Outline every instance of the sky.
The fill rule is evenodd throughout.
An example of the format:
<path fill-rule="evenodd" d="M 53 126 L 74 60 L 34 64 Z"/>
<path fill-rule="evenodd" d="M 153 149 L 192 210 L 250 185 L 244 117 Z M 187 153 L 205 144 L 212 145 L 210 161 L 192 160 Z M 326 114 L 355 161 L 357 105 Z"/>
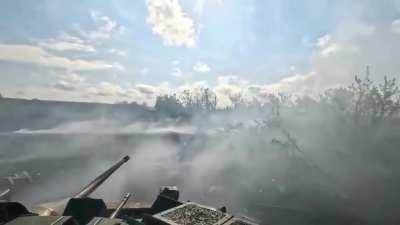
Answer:
<path fill-rule="evenodd" d="M 71 1 L 49 0 L 3 0 L 0 4 L 0 93 L 7 97 L 48 99 L 53 100 L 109 102 L 134 101 L 151 105 L 157 95 L 179 92 L 186 89 L 210 88 L 216 93 L 222 104 L 230 104 L 230 97 L 238 94 L 251 97 L 263 96 L 267 93 L 317 94 L 328 88 L 349 85 L 357 74 L 364 74 L 366 66 L 370 66 L 372 79 L 379 81 L 385 76 L 398 78 L 400 73 L 400 0 L 302 0 L 137 0 L 89 0 Z"/>

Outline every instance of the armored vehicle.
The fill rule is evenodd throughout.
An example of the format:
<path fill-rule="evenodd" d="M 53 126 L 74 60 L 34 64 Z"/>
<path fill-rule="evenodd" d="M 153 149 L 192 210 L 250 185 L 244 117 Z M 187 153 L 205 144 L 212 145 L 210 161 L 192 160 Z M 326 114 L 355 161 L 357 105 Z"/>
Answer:
<path fill-rule="evenodd" d="M 55 202 L 49 202 L 33 206 L 30 211 L 22 203 L 4 200 L 0 202 L 0 225 L 29 225 L 33 224 L 44 225 L 152 225 L 254 225 L 254 222 L 243 218 L 236 217 L 227 212 L 225 207 L 218 209 L 202 205 L 192 202 L 184 202 L 179 200 L 179 191 L 176 187 L 166 186 L 160 188 L 160 192 L 153 203 L 147 207 L 140 204 L 127 204 L 132 194 L 126 193 L 119 204 L 115 205 L 105 202 L 101 199 L 90 198 L 90 195 L 108 178 L 125 163 L 129 161 L 129 156 L 126 156 L 119 161 L 104 172 L 70 198 L 62 199 Z"/>

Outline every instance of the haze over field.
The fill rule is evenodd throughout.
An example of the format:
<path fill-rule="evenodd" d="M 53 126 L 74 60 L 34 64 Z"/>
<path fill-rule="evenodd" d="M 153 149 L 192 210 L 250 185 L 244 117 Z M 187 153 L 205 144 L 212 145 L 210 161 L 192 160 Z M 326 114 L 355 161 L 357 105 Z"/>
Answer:
<path fill-rule="evenodd" d="M 152 202 L 160 185 L 176 185 L 182 190 L 182 198 L 218 207 L 224 205 L 234 212 L 253 217 L 264 223 L 276 207 L 302 214 L 316 216 L 319 225 L 336 218 L 337 224 L 356 220 L 353 224 L 396 224 L 398 212 L 396 196 L 400 183 L 395 180 L 399 175 L 398 161 L 400 156 L 398 152 L 400 124 L 399 116 L 400 104 L 398 87 L 394 80 L 386 79 L 379 85 L 357 78 L 352 87 L 328 90 L 317 101 L 311 98 L 281 95 L 270 95 L 265 103 L 234 98 L 235 106 L 221 110 L 217 109 L 215 94 L 206 89 L 200 94 L 163 96 L 158 98 L 154 108 L 129 104 L 105 105 L 82 103 L 49 102 L 34 100 L 0 99 L 0 106 L 8 110 L 0 114 L 0 119 L 5 122 L 10 118 L 10 110 L 15 112 L 0 133 L 2 177 L 24 170 L 34 174 L 35 180 L 32 184 L 16 187 L 13 191 L 15 199 L 31 204 L 71 195 L 92 178 L 123 155 L 128 154 L 133 159 L 93 195 L 114 201 L 124 192 L 134 192 L 136 201 Z M 278 221 L 287 221 L 281 216 Z"/>
<path fill-rule="evenodd" d="M 153 201 L 161 185 L 177 185 L 181 191 L 181 198 L 217 207 L 224 206 L 235 213 L 248 216 L 263 224 L 279 221 L 283 224 L 294 224 L 287 220 L 288 215 L 297 215 L 295 222 L 301 225 L 300 215 L 313 218 L 311 224 L 399 224 L 400 156 L 400 92 L 397 80 L 400 72 L 400 0 L 314 1 L 197 0 L 187 1 L 172 0 L 112 1 L 83 0 L 78 3 L 42 0 L 7 0 L 0 3 L 0 162 L 0 178 L 27 170 L 33 177 L 34 183 L 12 187 L 13 198 L 29 205 L 71 195 L 114 162 L 127 154 L 133 157 L 93 195 L 115 202 L 125 192 L 133 192 L 135 201 Z M 272 218 L 279 210 L 290 213 Z"/>

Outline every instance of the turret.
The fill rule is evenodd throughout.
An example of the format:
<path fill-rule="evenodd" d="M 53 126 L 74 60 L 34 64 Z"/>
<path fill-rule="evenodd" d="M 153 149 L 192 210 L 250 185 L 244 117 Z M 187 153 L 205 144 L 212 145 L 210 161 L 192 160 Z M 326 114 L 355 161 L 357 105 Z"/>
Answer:
<path fill-rule="evenodd" d="M 73 206 L 82 204 L 77 202 L 85 201 L 89 204 L 99 205 L 99 201 L 98 203 L 92 203 L 98 199 L 88 199 L 89 195 L 91 194 L 106 180 L 117 170 L 125 163 L 131 158 L 129 156 L 125 156 L 120 160 L 112 166 L 97 177 L 91 182 L 74 195 L 72 198 L 68 198 L 60 200 L 60 201 L 45 203 L 38 205 L 34 206 L 32 209 L 33 212 L 43 216 L 56 216 L 69 214 L 74 211 L 77 208 Z"/>

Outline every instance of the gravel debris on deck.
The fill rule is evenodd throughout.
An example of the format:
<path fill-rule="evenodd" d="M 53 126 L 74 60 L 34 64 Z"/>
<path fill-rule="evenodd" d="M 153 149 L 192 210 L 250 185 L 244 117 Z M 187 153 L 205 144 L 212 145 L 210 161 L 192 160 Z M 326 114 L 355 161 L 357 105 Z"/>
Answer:
<path fill-rule="evenodd" d="M 173 211 L 167 213 L 161 216 L 176 223 L 176 224 L 185 225 L 211 225 L 216 223 L 223 218 L 224 218 L 225 214 L 221 212 L 198 206 L 189 204 L 183 207 L 177 209 Z"/>

